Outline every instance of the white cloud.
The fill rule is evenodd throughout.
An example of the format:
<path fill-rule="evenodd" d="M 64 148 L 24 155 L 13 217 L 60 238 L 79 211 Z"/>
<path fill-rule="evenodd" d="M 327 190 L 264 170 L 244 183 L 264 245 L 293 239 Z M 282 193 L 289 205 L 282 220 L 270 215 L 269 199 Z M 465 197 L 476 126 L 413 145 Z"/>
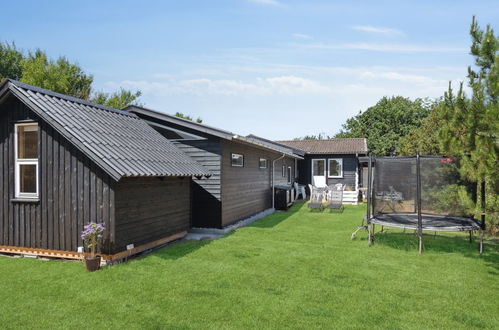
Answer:
<path fill-rule="evenodd" d="M 468 48 L 440 46 L 407 44 L 395 44 L 373 43 L 358 43 L 336 44 L 314 43 L 308 44 L 300 44 L 296 46 L 307 49 L 332 50 L 359 50 L 383 52 L 417 53 L 452 52 L 467 52 Z"/>
<path fill-rule="evenodd" d="M 246 1 L 260 4 L 267 5 L 279 6 L 282 5 L 279 1 L 273 0 L 246 0 Z"/>
<path fill-rule="evenodd" d="M 399 95 L 412 98 L 440 97 L 447 88 L 449 80 L 456 81 L 464 79 L 466 72 L 466 67 L 412 66 L 315 66 L 278 64 L 250 65 L 243 66 L 221 64 L 207 66 L 214 75 L 204 74 L 206 67 L 195 67 L 188 70 L 164 75 L 159 73 L 155 79 L 146 74 L 147 79 L 128 80 L 117 82 L 109 82 L 102 87 L 110 91 L 121 87 L 144 92 L 141 100 L 149 108 L 172 113 L 179 111 L 202 117 L 208 124 L 223 128 L 231 127 L 232 131 L 242 134 L 253 133 L 270 138 L 283 139 L 319 132 L 336 133 L 346 119 L 373 105 L 383 96 Z M 268 123 L 278 122 L 287 129 L 276 129 L 274 124 L 262 125 L 262 117 Z M 317 120 L 317 118 L 334 118 L 334 120 Z"/>
<path fill-rule="evenodd" d="M 370 26 L 353 26 L 352 29 L 363 32 L 367 32 L 368 33 L 381 35 L 388 36 L 402 36 L 406 34 L 402 31 L 398 29 Z"/>
<path fill-rule="evenodd" d="M 249 82 L 237 80 L 200 78 L 184 80 L 172 80 L 159 82 L 153 81 L 137 81 L 127 80 L 119 83 L 111 82 L 107 82 L 107 87 L 112 88 L 122 87 L 130 89 L 139 89 L 145 94 L 188 94 L 197 96 L 210 95 L 240 96 L 249 95 L 267 96 L 272 95 L 311 94 L 331 93 L 331 88 L 313 80 L 295 76 L 277 76 L 266 78 L 257 78 Z"/>
<path fill-rule="evenodd" d="M 291 37 L 298 39 L 309 40 L 313 39 L 313 37 L 309 35 L 301 33 L 295 33 L 291 35 L 293 36 Z"/>

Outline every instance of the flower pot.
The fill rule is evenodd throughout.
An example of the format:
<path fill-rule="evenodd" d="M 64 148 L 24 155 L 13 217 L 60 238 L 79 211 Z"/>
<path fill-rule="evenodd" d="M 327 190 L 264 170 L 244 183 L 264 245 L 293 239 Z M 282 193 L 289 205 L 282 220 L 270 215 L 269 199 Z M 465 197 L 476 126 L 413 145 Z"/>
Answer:
<path fill-rule="evenodd" d="M 99 270 L 101 261 L 101 257 L 100 256 L 96 256 L 94 257 L 85 257 L 85 261 L 86 269 L 91 272 Z"/>

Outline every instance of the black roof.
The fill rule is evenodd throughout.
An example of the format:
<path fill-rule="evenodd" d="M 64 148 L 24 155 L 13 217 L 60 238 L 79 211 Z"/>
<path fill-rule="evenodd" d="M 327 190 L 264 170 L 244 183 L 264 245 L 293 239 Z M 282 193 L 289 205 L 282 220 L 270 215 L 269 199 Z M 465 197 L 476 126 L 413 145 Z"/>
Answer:
<path fill-rule="evenodd" d="M 295 154 L 300 156 L 304 156 L 305 152 L 299 149 L 293 148 L 286 145 L 282 144 L 251 134 L 246 137 L 249 139 L 255 140 L 270 146 L 274 148 L 282 150 L 284 152 L 291 152 Z"/>
<path fill-rule="evenodd" d="M 203 124 L 184 119 L 157 111 L 138 106 L 131 105 L 125 108 L 124 110 L 165 123 L 184 129 L 190 133 L 202 133 L 231 141 L 235 141 L 258 148 L 283 153 L 291 157 L 297 158 L 301 158 L 300 153 L 294 153 L 292 148 L 261 138 L 251 135 L 246 136 L 241 136 L 226 130 L 224 130 Z M 146 118 L 144 119 L 153 126 L 158 123 L 150 121 Z"/>
<path fill-rule="evenodd" d="M 41 118 L 52 126 L 114 179 L 118 180 L 122 177 L 145 176 L 193 176 L 210 175 L 209 171 L 191 158 L 133 113 L 93 103 L 12 80 L 8 79 L 0 84 L 0 98 L 9 91 Z"/>

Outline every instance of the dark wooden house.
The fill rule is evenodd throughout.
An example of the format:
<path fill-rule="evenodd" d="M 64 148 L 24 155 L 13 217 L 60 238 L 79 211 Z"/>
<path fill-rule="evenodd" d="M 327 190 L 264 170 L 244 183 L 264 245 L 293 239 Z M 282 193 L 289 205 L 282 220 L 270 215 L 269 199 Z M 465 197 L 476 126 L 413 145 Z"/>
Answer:
<path fill-rule="evenodd" d="M 337 139 L 319 140 L 304 140 L 278 141 L 278 143 L 303 152 L 304 158 L 298 162 L 299 179 L 299 183 L 307 185 L 310 184 L 314 185 L 316 180 L 324 182 L 328 185 L 339 183 L 345 184 L 344 198 L 344 202 L 357 203 L 359 194 L 359 188 L 362 182 L 363 173 L 359 164 L 359 157 L 367 155 L 367 142 L 365 138 L 335 138 Z"/>
<path fill-rule="evenodd" d="M 246 137 L 237 135 L 231 132 L 140 107 L 132 106 L 126 109 L 144 120 L 183 151 L 205 167 L 212 174 L 209 179 L 193 179 L 193 195 L 192 222 L 194 227 L 202 227 L 221 228 L 269 209 L 273 208 L 273 186 L 286 185 L 291 186 L 297 179 L 296 163 L 301 157 L 293 153 L 292 149 L 284 146 L 279 147 L 253 137 Z"/>
<path fill-rule="evenodd" d="M 139 251 L 181 236 L 191 227 L 191 176 L 201 177 L 209 174 L 207 170 L 132 113 L 98 105 L 10 80 L 4 80 L 0 86 L 0 252 L 29 254 L 50 256 L 75 257 L 79 247 L 83 245 L 80 235 L 84 225 L 90 222 L 104 223 L 106 230 L 102 252 L 108 259 L 133 246 L 131 253 Z"/>

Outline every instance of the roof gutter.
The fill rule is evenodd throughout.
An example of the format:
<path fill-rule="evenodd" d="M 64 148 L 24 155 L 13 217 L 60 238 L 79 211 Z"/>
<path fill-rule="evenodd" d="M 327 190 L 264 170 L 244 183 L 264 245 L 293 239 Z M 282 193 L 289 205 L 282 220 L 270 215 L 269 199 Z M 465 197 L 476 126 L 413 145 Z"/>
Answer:
<path fill-rule="evenodd" d="M 279 157 L 273 160 L 272 163 L 271 181 L 272 185 L 272 207 L 274 210 L 275 206 L 275 187 L 274 180 L 275 174 L 274 176 L 275 170 L 275 162 L 279 160 L 284 158 L 286 156 L 283 152 L 282 156 Z"/>

